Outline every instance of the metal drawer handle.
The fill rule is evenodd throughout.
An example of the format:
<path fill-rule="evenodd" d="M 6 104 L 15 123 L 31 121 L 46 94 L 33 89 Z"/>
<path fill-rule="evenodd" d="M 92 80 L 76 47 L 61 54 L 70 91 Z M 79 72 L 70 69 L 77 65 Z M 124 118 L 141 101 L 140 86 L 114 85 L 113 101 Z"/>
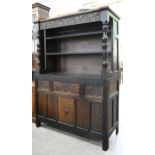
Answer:
<path fill-rule="evenodd" d="M 64 109 L 64 113 L 67 114 L 68 112 L 68 108 L 66 106 Z"/>

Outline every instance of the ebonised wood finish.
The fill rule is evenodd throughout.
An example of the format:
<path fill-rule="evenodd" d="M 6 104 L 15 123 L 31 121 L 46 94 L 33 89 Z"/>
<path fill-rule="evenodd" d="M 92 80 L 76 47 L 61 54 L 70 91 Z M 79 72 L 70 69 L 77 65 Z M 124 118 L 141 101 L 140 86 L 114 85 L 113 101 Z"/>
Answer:
<path fill-rule="evenodd" d="M 108 150 L 109 146 L 109 138 L 115 129 L 117 134 L 119 130 L 119 51 L 118 22 L 119 18 L 112 10 L 107 7 L 96 10 L 85 12 L 64 17 L 40 21 L 35 23 L 36 28 L 38 31 L 38 49 L 40 64 L 39 73 L 36 73 L 35 77 L 36 93 L 36 126 L 39 127 L 41 122 L 45 122 L 55 127 L 69 131 L 78 135 L 93 138 L 102 139 L 103 141 L 102 150 Z"/>

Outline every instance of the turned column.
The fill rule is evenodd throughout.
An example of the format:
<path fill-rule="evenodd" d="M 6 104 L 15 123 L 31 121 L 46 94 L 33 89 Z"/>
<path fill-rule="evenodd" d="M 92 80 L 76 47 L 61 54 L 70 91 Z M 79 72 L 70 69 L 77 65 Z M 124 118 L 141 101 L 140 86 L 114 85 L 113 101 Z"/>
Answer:
<path fill-rule="evenodd" d="M 103 33 L 102 40 L 102 51 L 103 55 L 102 70 L 103 86 L 103 118 L 102 116 L 103 120 L 103 136 L 102 149 L 106 151 L 107 149 L 108 151 L 109 146 L 109 142 L 108 125 L 108 100 L 109 88 L 108 71 L 108 59 L 107 61 L 108 55 L 108 34 L 107 36 L 108 30 L 108 23 L 109 22 L 105 21 L 102 26 Z"/>

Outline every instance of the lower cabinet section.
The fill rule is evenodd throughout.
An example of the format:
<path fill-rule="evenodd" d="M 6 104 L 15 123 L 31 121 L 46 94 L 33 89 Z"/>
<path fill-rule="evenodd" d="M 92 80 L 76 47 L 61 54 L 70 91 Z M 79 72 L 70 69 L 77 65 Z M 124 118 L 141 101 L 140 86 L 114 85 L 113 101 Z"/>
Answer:
<path fill-rule="evenodd" d="M 74 100 L 70 98 L 64 97 L 58 97 L 58 121 L 60 121 L 68 124 L 73 125 L 75 121 L 74 121 L 75 119 L 75 117 L 74 110 L 75 112 L 74 107 L 75 109 L 74 104 Z"/>
<path fill-rule="evenodd" d="M 73 90 L 73 86 L 76 86 L 77 91 L 75 92 L 79 92 L 79 89 L 78 84 L 75 85 L 67 83 L 61 83 L 55 82 L 53 86 L 54 87 L 44 85 L 51 82 L 45 82 L 45 81 L 39 84 L 43 83 L 43 89 L 40 85 L 38 93 L 38 114 L 46 119 L 46 118 L 54 120 L 57 122 L 64 123 L 72 126 L 75 128 L 79 128 L 84 129 L 88 131 L 94 131 L 98 133 L 102 133 L 103 129 L 103 104 L 105 104 L 100 101 L 96 101 L 92 99 L 94 95 L 94 98 L 101 96 L 103 92 L 102 87 L 96 86 L 86 85 L 85 89 L 85 93 L 86 97 L 74 96 L 75 95 L 70 95 Z M 114 99 L 109 100 L 108 107 L 108 121 L 107 123 L 109 132 L 113 127 L 118 119 L 117 105 L 118 99 L 116 96 Z M 63 88 L 64 94 L 58 93 L 58 91 L 62 86 L 62 84 L 63 84 Z M 46 89 L 46 91 L 39 91 L 41 90 L 45 90 L 45 88 L 49 88 L 55 91 L 52 93 L 48 91 L 50 89 Z M 91 100 L 87 98 L 87 96 L 92 96 Z M 69 91 L 69 95 L 65 94 L 66 93 L 68 93 Z M 111 85 L 111 89 L 113 88 Z M 34 108 L 33 106 L 33 110 L 34 112 Z"/>
<path fill-rule="evenodd" d="M 109 97 L 107 109 L 108 110 L 107 114 L 107 120 L 106 125 L 103 121 L 105 117 L 104 111 L 103 107 L 105 107 L 102 98 L 103 90 L 103 86 L 90 85 L 90 84 L 81 85 L 77 83 L 72 83 L 60 82 L 57 81 L 53 83 L 46 80 L 40 81 L 36 96 L 37 96 L 36 103 L 36 126 L 39 127 L 41 122 L 50 123 L 51 125 L 61 129 L 65 129 L 70 131 L 81 136 L 82 135 L 90 136 L 92 138 L 96 137 L 96 138 L 100 139 L 104 137 L 108 138 L 116 128 L 116 133 L 118 133 L 118 96 L 115 91 L 115 86 L 113 81 L 110 88 L 111 92 Z M 32 111 L 34 114 L 35 108 L 33 103 Z M 107 132 L 106 137 L 104 132 Z M 35 91 L 33 88 L 33 92 Z M 83 93 L 83 95 L 80 94 Z M 104 145 L 104 140 L 103 143 Z"/>
<path fill-rule="evenodd" d="M 91 131 L 102 133 L 103 127 L 102 125 L 103 121 L 103 103 L 99 102 L 91 102 L 85 99 L 79 98 L 73 98 L 65 96 L 61 96 L 48 94 L 39 92 L 38 95 L 38 114 L 46 118 L 52 119 L 78 128 L 82 128 Z M 109 101 L 108 120 L 108 130 L 109 130 L 114 126 L 118 119 L 117 104 L 118 106 L 117 100 L 117 96 L 116 98 Z"/>
<path fill-rule="evenodd" d="M 82 99 L 76 99 L 69 97 L 60 96 L 47 94 L 42 93 L 38 93 L 38 97 L 39 111 L 38 110 L 39 115 L 64 123 L 71 125 L 74 125 L 80 128 L 82 128 L 92 130 L 99 132 L 102 132 L 102 115 L 103 107 L 102 103 L 92 102 Z"/>

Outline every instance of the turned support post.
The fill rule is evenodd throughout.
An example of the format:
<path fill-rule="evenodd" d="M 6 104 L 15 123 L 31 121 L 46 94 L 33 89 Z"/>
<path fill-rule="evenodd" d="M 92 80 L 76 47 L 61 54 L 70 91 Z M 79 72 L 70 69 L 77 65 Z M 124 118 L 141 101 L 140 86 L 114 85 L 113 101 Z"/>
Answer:
<path fill-rule="evenodd" d="M 103 56 L 102 69 L 103 85 L 103 118 L 102 116 L 103 120 L 103 136 L 102 149 L 106 151 L 107 149 L 108 151 L 109 146 L 109 142 L 108 125 L 108 99 L 109 89 L 108 72 L 108 63 L 107 59 L 108 55 L 107 48 L 108 50 L 108 34 L 107 36 L 108 28 L 108 23 L 109 22 L 105 21 L 102 26 L 103 33 L 102 40 L 102 50 Z"/>

